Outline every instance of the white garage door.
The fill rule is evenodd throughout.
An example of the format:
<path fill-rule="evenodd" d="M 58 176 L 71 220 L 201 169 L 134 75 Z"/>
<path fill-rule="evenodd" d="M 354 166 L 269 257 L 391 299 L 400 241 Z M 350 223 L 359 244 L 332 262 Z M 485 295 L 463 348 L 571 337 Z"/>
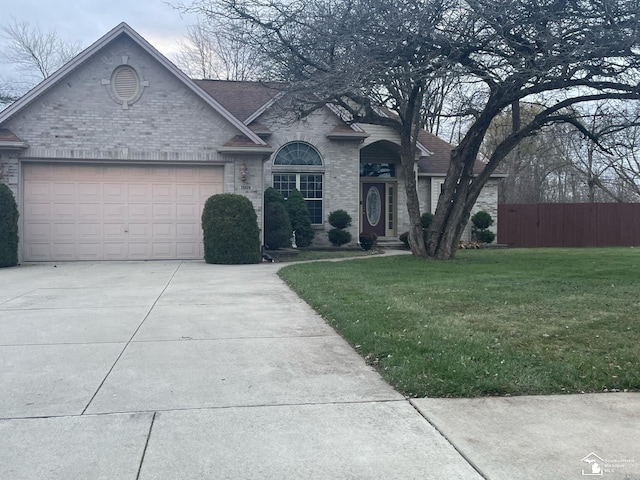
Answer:
<path fill-rule="evenodd" d="M 79 165 L 35 164 L 24 164 L 24 209 L 23 252 L 25 261 L 94 260 L 195 259 L 203 258 L 202 236 L 200 218 L 204 203 L 209 196 L 223 192 L 223 166 L 205 166 L 173 167 L 167 166 Z"/>

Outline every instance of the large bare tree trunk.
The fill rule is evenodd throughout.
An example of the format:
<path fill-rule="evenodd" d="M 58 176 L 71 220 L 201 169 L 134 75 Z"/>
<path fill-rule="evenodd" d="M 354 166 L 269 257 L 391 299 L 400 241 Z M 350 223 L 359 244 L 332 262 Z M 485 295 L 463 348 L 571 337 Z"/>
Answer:
<path fill-rule="evenodd" d="M 489 174 L 484 172 L 479 178 L 474 176 L 473 170 L 480 141 L 473 134 L 467 136 L 459 146 L 452 151 L 448 170 L 438 202 L 434 218 L 428 232 L 427 253 L 429 257 L 444 260 L 452 259 L 457 251 L 462 234 L 469 220 L 471 211 L 486 180 Z"/>
<path fill-rule="evenodd" d="M 420 257 L 427 257 L 427 252 L 424 240 L 424 235 L 421 221 L 421 217 L 417 189 L 416 174 L 415 176 L 413 153 L 401 151 L 401 160 L 404 176 L 406 196 L 406 200 L 410 223 L 409 236 L 409 246 L 413 255 Z"/>

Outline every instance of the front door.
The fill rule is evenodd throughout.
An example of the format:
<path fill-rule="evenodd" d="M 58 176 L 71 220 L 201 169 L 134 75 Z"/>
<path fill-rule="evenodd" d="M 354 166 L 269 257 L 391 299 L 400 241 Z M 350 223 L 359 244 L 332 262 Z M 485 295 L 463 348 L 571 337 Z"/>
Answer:
<path fill-rule="evenodd" d="M 366 182 L 362 184 L 362 220 L 363 232 L 368 233 L 375 233 L 378 237 L 382 237 L 386 235 L 385 220 L 386 217 L 385 212 L 385 188 L 386 186 L 384 182 Z"/>

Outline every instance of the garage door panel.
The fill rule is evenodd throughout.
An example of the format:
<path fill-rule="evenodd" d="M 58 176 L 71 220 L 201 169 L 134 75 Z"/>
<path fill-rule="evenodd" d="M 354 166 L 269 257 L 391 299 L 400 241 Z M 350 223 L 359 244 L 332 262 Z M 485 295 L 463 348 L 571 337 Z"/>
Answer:
<path fill-rule="evenodd" d="M 132 220 L 139 220 L 141 219 L 146 221 L 151 216 L 152 212 L 152 205 L 148 203 L 137 203 L 133 204 L 128 204 L 128 218 Z"/>
<path fill-rule="evenodd" d="M 79 203 L 77 207 L 77 218 L 81 221 L 100 221 L 102 217 L 101 214 L 101 204 L 97 203 Z"/>
<path fill-rule="evenodd" d="M 151 258 L 153 258 L 152 253 L 152 245 L 146 242 L 142 242 L 138 243 L 134 242 L 128 242 L 128 259 L 135 260 L 145 260 Z"/>
<path fill-rule="evenodd" d="M 51 258 L 50 243 L 31 243 L 26 246 L 26 250 L 25 255 L 33 261 L 45 261 Z"/>
<path fill-rule="evenodd" d="M 202 231 L 199 223 L 204 203 L 211 195 L 223 192 L 223 168 L 210 166 L 162 166 L 29 164 L 25 162 L 23 171 L 24 185 L 24 256 L 26 261 L 67 260 L 186 259 L 203 259 Z"/>
<path fill-rule="evenodd" d="M 217 185 L 214 184 L 210 185 L 199 185 L 199 201 L 204 203 L 210 196 L 218 194 L 223 193 L 223 189 L 222 184 Z"/>
<path fill-rule="evenodd" d="M 165 240 L 172 240 L 176 238 L 176 225 L 167 223 L 154 223 L 151 228 L 152 232 L 152 236 L 154 240 L 160 239 Z"/>
<path fill-rule="evenodd" d="M 195 202 L 199 201 L 199 185 L 193 185 L 177 184 L 176 187 L 176 201 L 181 202 Z"/>
<path fill-rule="evenodd" d="M 63 201 L 75 201 L 77 194 L 77 184 L 70 182 L 63 182 L 59 183 L 52 184 L 51 200 L 54 202 Z"/>
<path fill-rule="evenodd" d="M 203 258 L 203 254 L 200 253 L 199 243 L 195 242 L 176 242 L 176 258 L 180 259 Z"/>
<path fill-rule="evenodd" d="M 76 227 L 76 223 L 54 223 L 52 230 L 52 239 L 55 241 L 74 241 L 77 236 Z"/>
<path fill-rule="evenodd" d="M 119 220 L 121 221 L 127 219 L 127 204 L 121 203 L 104 203 L 103 206 L 103 218 L 105 221 L 112 220 Z"/>
<path fill-rule="evenodd" d="M 103 242 L 103 255 L 104 259 L 109 260 L 118 260 L 127 259 L 128 255 L 128 244 L 121 242 Z"/>
<path fill-rule="evenodd" d="M 28 224 L 25 234 L 35 242 L 43 242 L 48 240 L 51 236 L 51 225 L 48 223 L 34 223 L 36 222 Z"/>
<path fill-rule="evenodd" d="M 171 184 L 154 184 L 152 187 L 152 200 L 155 202 L 172 202 L 176 200 L 175 195 L 175 185 Z"/>
<path fill-rule="evenodd" d="M 51 218 L 55 221 L 64 221 L 76 218 L 76 203 L 52 203 L 51 214 Z"/>
<path fill-rule="evenodd" d="M 25 215 L 32 219 L 37 219 L 48 220 L 51 215 L 51 207 L 49 203 L 31 202 L 26 205 L 25 210 Z"/>
<path fill-rule="evenodd" d="M 125 224 L 119 223 L 103 223 L 103 236 L 105 240 L 115 240 L 113 239 L 121 240 L 125 240 L 127 236 L 127 229 Z"/>
<path fill-rule="evenodd" d="M 49 200 L 51 192 L 51 185 L 48 183 L 35 181 L 32 183 L 28 184 L 28 188 L 25 188 L 25 199 L 36 201 L 43 198 Z"/>
<path fill-rule="evenodd" d="M 132 202 L 148 202 L 152 201 L 152 186 L 143 184 L 132 184 L 128 186 L 128 200 Z"/>
<path fill-rule="evenodd" d="M 77 245 L 77 249 L 76 253 L 79 260 L 97 260 L 101 259 L 102 251 L 102 244 L 100 243 L 79 242 Z"/>
<path fill-rule="evenodd" d="M 98 223 L 79 223 L 77 229 L 77 237 L 79 241 L 96 241 L 102 238 L 102 225 Z"/>
<path fill-rule="evenodd" d="M 192 224 L 177 224 L 176 227 L 176 231 L 177 239 L 183 239 L 181 240 L 195 238 L 202 235 L 202 230 L 200 225 Z"/>
<path fill-rule="evenodd" d="M 102 197 L 102 187 L 100 183 L 94 183 L 81 183 L 77 184 L 78 198 L 81 201 L 85 201 L 89 202 L 94 201 Z"/>
<path fill-rule="evenodd" d="M 126 184 L 114 183 L 105 183 L 103 186 L 103 198 L 106 200 L 113 199 L 121 201 L 124 200 L 128 200 L 128 190 Z"/>
<path fill-rule="evenodd" d="M 144 223 L 129 223 L 125 228 L 125 232 L 130 240 L 138 241 L 143 240 L 151 240 L 151 225 Z"/>
<path fill-rule="evenodd" d="M 57 260 L 75 260 L 77 256 L 76 253 L 75 242 L 73 243 L 54 242 L 52 245 L 52 256 Z"/>
<path fill-rule="evenodd" d="M 191 204 L 180 204 L 176 205 L 176 215 L 180 222 L 187 222 L 192 223 L 195 221 L 199 222 L 201 218 L 201 206 L 195 202 Z"/>
<path fill-rule="evenodd" d="M 157 259 L 171 259 L 176 258 L 176 244 L 173 242 L 153 242 L 152 249 L 153 257 Z"/>

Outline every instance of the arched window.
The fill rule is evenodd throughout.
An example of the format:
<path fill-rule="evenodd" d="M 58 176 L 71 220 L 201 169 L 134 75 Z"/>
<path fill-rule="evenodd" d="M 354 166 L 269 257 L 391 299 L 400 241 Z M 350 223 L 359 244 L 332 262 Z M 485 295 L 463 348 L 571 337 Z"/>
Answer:
<path fill-rule="evenodd" d="M 300 191 L 306 202 L 310 215 L 312 224 L 323 224 L 323 178 L 322 169 L 323 163 L 320 154 L 312 145 L 302 142 L 292 142 L 281 148 L 276 155 L 273 161 L 274 168 L 273 175 L 273 187 L 281 193 L 285 199 L 294 188 Z"/>
<path fill-rule="evenodd" d="M 274 165 L 283 166 L 290 166 L 294 165 L 299 166 L 322 166 L 322 160 L 320 155 L 314 147 L 304 142 L 294 142 L 286 145 L 278 152 L 274 160 Z"/>

